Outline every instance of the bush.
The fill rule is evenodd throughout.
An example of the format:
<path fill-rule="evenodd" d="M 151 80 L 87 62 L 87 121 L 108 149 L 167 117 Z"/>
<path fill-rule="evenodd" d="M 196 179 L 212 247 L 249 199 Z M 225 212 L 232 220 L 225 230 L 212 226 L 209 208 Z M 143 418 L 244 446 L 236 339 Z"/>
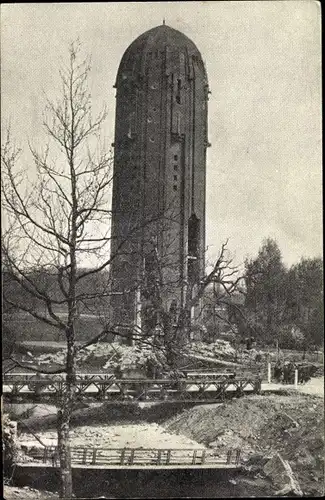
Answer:
<path fill-rule="evenodd" d="M 305 340 L 305 336 L 302 331 L 298 328 L 289 324 L 288 326 L 282 328 L 280 333 L 279 340 L 279 344 L 282 349 L 299 349 L 303 348 Z"/>

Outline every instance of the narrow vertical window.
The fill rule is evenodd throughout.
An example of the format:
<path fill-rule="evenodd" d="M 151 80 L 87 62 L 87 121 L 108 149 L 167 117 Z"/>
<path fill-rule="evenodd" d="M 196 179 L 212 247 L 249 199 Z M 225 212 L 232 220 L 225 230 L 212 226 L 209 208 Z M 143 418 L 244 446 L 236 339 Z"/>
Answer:
<path fill-rule="evenodd" d="M 177 81 L 177 90 L 176 97 L 176 101 L 179 105 L 181 102 L 181 81 L 179 78 Z"/>

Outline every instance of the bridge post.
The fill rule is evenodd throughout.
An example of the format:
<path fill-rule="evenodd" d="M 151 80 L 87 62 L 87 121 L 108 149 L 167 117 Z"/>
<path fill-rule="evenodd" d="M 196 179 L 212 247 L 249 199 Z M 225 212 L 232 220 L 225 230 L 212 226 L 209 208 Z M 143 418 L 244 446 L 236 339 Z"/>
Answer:
<path fill-rule="evenodd" d="M 236 393 L 236 397 L 238 398 L 243 396 L 244 394 L 243 388 L 243 384 L 242 380 L 240 380 L 237 386 Z"/>
<path fill-rule="evenodd" d="M 95 465 L 96 463 L 96 459 L 97 449 L 95 448 L 93 449 L 92 458 L 92 464 Z"/>
<path fill-rule="evenodd" d="M 167 455 L 166 464 L 169 465 L 170 463 L 171 454 L 171 450 L 169 448 L 167 451 Z"/>
<path fill-rule="evenodd" d="M 295 369 L 295 372 L 294 385 L 296 389 L 298 386 L 298 369 Z"/>
<path fill-rule="evenodd" d="M 267 369 L 267 381 L 270 385 L 271 381 L 271 364 L 272 363 L 268 362 Z"/>
<path fill-rule="evenodd" d="M 202 453 L 201 460 L 201 464 L 204 464 L 205 462 L 206 454 L 206 450 L 203 450 Z"/>
<path fill-rule="evenodd" d="M 196 464 L 197 450 L 194 450 L 193 452 L 192 465 L 195 465 Z"/>
<path fill-rule="evenodd" d="M 227 459 L 226 463 L 229 464 L 231 463 L 232 454 L 232 450 L 230 450 L 232 449 L 228 450 L 227 455 Z"/>
<path fill-rule="evenodd" d="M 122 449 L 120 457 L 120 465 L 124 465 L 125 455 L 125 449 Z"/>
<path fill-rule="evenodd" d="M 226 390 L 225 383 L 223 383 L 220 389 L 221 393 L 220 392 L 221 396 L 221 401 L 225 401 L 226 397 Z"/>
<path fill-rule="evenodd" d="M 157 465 L 161 465 L 161 451 L 159 448 L 157 456 Z"/>
<path fill-rule="evenodd" d="M 254 392 L 258 394 L 260 394 L 261 390 L 261 379 L 259 378 L 257 378 L 254 383 Z"/>
<path fill-rule="evenodd" d="M 160 388 L 160 396 L 162 400 L 166 400 L 167 398 L 167 394 L 165 388 L 166 387 L 162 384 Z"/>
<path fill-rule="evenodd" d="M 241 450 L 241 449 L 237 449 L 236 452 L 236 457 L 235 462 L 237 466 L 240 460 Z"/>

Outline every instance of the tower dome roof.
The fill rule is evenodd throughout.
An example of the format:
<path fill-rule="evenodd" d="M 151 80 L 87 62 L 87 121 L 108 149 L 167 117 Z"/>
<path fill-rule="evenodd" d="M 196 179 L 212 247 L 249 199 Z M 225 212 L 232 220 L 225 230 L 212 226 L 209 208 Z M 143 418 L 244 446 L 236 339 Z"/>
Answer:
<path fill-rule="evenodd" d="M 195 56 L 198 62 L 202 67 L 206 78 L 206 73 L 201 54 L 194 43 L 185 35 L 179 31 L 163 24 L 145 32 L 133 41 L 125 51 L 118 70 L 116 84 L 118 84 L 123 74 L 135 76 L 144 72 L 144 68 L 148 53 L 161 52 L 166 50 L 167 46 L 170 51 L 175 51 L 182 52 L 189 57 Z"/>

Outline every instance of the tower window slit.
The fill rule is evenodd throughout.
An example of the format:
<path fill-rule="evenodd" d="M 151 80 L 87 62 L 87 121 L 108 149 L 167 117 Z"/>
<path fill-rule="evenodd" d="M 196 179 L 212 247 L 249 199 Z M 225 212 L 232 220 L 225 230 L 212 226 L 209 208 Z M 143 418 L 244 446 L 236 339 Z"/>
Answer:
<path fill-rule="evenodd" d="M 177 171 L 178 169 L 178 165 L 174 165 L 174 170 Z"/>
<path fill-rule="evenodd" d="M 176 97 L 176 101 L 179 105 L 181 102 L 181 81 L 179 78 L 177 81 L 177 90 Z"/>
<path fill-rule="evenodd" d="M 199 271 L 198 262 L 199 252 L 200 230 L 200 222 L 194 213 L 190 218 L 188 222 L 188 277 L 190 282 L 193 283 L 197 282 L 199 278 Z"/>
<path fill-rule="evenodd" d="M 174 191 L 177 191 L 177 185 L 174 185 L 173 188 Z"/>

